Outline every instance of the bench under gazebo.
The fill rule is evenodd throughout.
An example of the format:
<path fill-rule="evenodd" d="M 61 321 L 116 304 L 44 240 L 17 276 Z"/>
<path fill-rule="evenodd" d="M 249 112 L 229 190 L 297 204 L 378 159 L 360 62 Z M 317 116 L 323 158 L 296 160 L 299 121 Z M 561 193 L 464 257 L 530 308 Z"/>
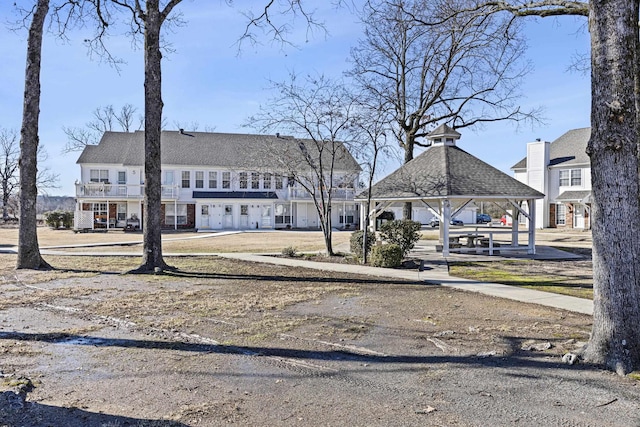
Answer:
<path fill-rule="evenodd" d="M 544 198 L 543 194 L 468 153 L 456 146 L 456 141 L 460 139 L 460 133 L 446 125 L 441 125 L 426 136 L 431 145 L 421 154 L 372 186 L 369 227 L 373 228 L 377 217 L 386 209 L 395 204 L 408 202 L 427 207 L 429 211 L 439 219 L 440 227 L 440 239 L 443 256 L 448 256 L 451 250 L 462 252 L 476 251 L 476 243 L 482 243 L 491 256 L 498 245 L 495 241 L 499 237 L 508 237 L 506 245 L 503 241 L 500 245 L 500 251 L 517 250 L 526 250 L 528 254 L 535 254 L 535 200 Z M 477 232 L 473 234 L 468 231 L 456 231 L 451 229 L 450 222 L 457 214 L 471 204 L 476 202 L 493 203 L 503 205 L 508 202 L 512 218 L 510 230 L 499 227 L 487 227 L 482 230 L 482 236 Z M 364 225 L 367 201 L 366 190 L 356 198 L 362 205 L 360 223 Z M 476 236 L 474 244 L 459 245 L 460 237 L 472 238 Z M 519 231 L 519 216 L 527 219 L 527 231 Z M 520 245 L 518 237 L 520 233 L 527 233 L 527 245 Z"/>

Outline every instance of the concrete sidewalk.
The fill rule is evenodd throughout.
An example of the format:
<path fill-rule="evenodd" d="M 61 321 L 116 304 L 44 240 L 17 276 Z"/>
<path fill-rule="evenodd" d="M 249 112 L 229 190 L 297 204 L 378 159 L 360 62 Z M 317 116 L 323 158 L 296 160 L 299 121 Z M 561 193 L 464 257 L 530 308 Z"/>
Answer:
<path fill-rule="evenodd" d="M 382 268 L 352 264 L 343 264 L 309 261 L 298 259 L 242 253 L 219 253 L 218 256 L 230 259 L 253 262 L 267 263 L 286 266 L 302 267 L 318 270 L 367 275 L 377 277 L 402 279 L 449 287 L 461 290 L 479 293 L 496 297 L 537 304 L 589 315 L 593 315 L 593 301 L 585 299 L 545 292 L 511 286 L 450 277 L 446 267 L 427 265 L 428 270 L 423 271 Z"/>

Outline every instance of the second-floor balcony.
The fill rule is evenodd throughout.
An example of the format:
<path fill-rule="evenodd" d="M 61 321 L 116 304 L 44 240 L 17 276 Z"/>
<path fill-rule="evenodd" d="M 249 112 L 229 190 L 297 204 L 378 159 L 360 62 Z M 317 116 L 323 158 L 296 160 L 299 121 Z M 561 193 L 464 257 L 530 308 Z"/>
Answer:
<path fill-rule="evenodd" d="M 116 184 L 97 182 L 92 182 L 88 183 L 76 183 L 76 197 L 86 199 L 90 198 L 101 199 L 109 198 L 110 199 L 142 199 L 144 196 L 144 185 L 126 184 Z M 179 195 L 179 186 L 175 185 L 162 185 L 162 191 L 161 195 L 163 199 L 177 199 Z"/>
<path fill-rule="evenodd" d="M 356 190 L 349 188 L 335 188 L 331 190 L 331 196 L 334 201 L 353 201 L 356 194 Z M 288 192 L 288 196 L 289 200 L 308 200 L 312 199 L 312 195 L 306 190 L 302 188 L 289 187 Z"/>

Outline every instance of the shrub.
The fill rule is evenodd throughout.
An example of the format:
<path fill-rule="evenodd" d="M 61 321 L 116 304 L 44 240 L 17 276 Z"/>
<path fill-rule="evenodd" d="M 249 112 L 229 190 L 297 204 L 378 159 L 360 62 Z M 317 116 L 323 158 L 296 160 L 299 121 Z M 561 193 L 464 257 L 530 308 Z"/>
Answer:
<path fill-rule="evenodd" d="M 407 255 L 410 250 L 414 248 L 415 244 L 420 238 L 421 223 L 416 221 L 408 220 L 392 220 L 381 225 L 380 230 L 381 238 L 386 242 L 398 245 L 401 248 L 403 257 Z"/>
<path fill-rule="evenodd" d="M 73 224 L 73 212 L 67 211 L 52 211 L 44 214 L 45 218 L 45 223 L 52 228 L 56 229 L 61 228 L 72 228 Z"/>
<path fill-rule="evenodd" d="M 73 228 L 74 217 L 74 213 L 70 211 L 66 211 L 62 212 L 62 219 L 61 217 L 62 222 L 62 226 L 67 229 L 69 229 Z"/>
<path fill-rule="evenodd" d="M 371 264 L 376 267 L 380 267 L 393 268 L 401 265 L 403 257 L 402 249 L 397 244 L 386 244 L 384 245 L 374 246 L 371 252 Z"/>
<path fill-rule="evenodd" d="M 363 250 L 364 230 L 358 230 L 351 233 L 350 242 L 350 250 L 352 254 L 359 258 L 363 258 Z M 371 231 L 367 231 L 367 242 L 366 253 L 369 254 L 372 246 L 375 241 L 375 233 Z"/>
<path fill-rule="evenodd" d="M 291 257 L 295 257 L 297 254 L 297 250 L 295 247 L 289 246 L 284 248 L 283 248 L 281 253 L 282 253 L 283 256 Z"/>

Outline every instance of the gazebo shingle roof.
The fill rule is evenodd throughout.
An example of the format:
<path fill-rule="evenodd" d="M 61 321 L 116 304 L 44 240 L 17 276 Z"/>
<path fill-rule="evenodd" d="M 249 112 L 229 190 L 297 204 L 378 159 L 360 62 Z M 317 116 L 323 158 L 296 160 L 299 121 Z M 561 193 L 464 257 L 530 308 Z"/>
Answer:
<path fill-rule="evenodd" d="M 457 198 L 500 199 L 512 198 L 517 199 L 535 199 L 544 197 L 543 194 L 466 152 L 455 145 L 437 145 L 429 148 L 421 154 L 372 186 L 372 199 L 377 200 L 404 200 Z M 365 196 L 365 192 L 356 197 L 362 200 Z"/>

